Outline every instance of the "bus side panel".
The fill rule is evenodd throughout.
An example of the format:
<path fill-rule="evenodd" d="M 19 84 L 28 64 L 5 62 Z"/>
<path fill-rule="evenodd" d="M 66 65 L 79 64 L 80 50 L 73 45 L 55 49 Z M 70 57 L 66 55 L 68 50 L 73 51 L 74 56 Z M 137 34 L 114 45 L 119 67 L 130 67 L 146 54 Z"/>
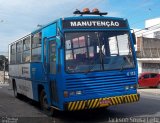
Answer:
<path fill-rule="evenodd" d="M 9 65 L 9 74 L 11 83 L 13 84 L 12 82 L 14 81 L 16 85 L 17 89 L 17 92 L 26 96 L 32 99 L 33 99 L 33 94 L 32 83 L 30 73 L 30 63 L 26 63 L 26 64 L 13 65 Z"/>
<path fill-rule="evenodd" d="M 49 68 L 48 68 L 49 66 L 45 64 L 48 64 L 49 63 L 49 59 L 47 58 L 49 58 L 48 54 L 49 56 L 48 51 L 48 47 L 46 48 L 44 47 L 46 43 L 44 39 L 49 39 L 55 37 L 56 37 L 57 33 L 57 22 L 53 23 L 50 25 L 42 29 L 42 57 L 43 55 L 42 60 L 42 68 L 44 72 L 42 72 L 46 75 L 44 76 L 48 78 L 43 81 L 47 81 L 46 83 L 42 83 L 45 89 L 45 93 L 47 94 L 47 99 L 49 104 L 51 104 L 55 106 L 58 106 L 58 104 L 56 104 L 53 100 L 51 96 L 52 95 L 51 92 L 52 94 L 51 87 L 51 82 L 53 82 L 53 78 L 55 78 L 55 75 L 49 73 Z M 46 53 L 46 54 L 43 53 L 47 52 Z M 47 66 L 44 66 L 45 65 Z"/>
<path fill-rule="evenodd" d="M 17 78 L 15 79 L 17 87 L 17 92 L 28 97 L 28 98 L 33 99 L 33 92 L 32 85 L 32 81 L 24 79 L 19 79 Z"/>
<path fill-rule="evenodd" d="M 13 65 L 9 65 L 9 75 L 12 76 L 17 77 L 26 78 L 30 79 L 30 63 L 25 63 L 27 64 L 21 64 Z"/>
<path fill-rule="evenodd" d="M 53 24 L 48 26 L 43 29 L 42 30 L 42 39 L 47 38 L 53 37 L 56 36 L 57 30 L 57 23 L 55 23 Z"/>
<path fill-rule="evenodd" d="M 41 62 L 37 63 L 39 62 L 31 63 L 31 77 L 33 84 L 32 82 L 33 88 L 33 96 L 34 100 L 39 101 L 40 92 L 39 88 L 40 86 L 40 89 L 44 89 L 46 93 L 48 98 L 48 102 L 51 103 L 50 99 L 50 95 L 49 84 L 47 73 L 48 73 L 47 70 L 48 70 L 46 64 L 46 56 L 44 56 L 44 52 L 47 52 L 43 50 L 47 50 L 44 47 L 44 42 L 45 40 L 43 39 L 56 36 L 57 31 L 57 27 L 56 23 L 54 23 L 52 24 L 47 26 L 41 30 L 42 34 L 42 41 L 41 58 Z"/>
<path fill-rule="evenodd" d="M 58 99 L 59 99 L 58 103 L 58 107 L 60 110 L 64 110 L 64 93 L 65 89 L 64 91 L 65 87 L 65 83 L 63 82 L 65 82 L 64 75 L 64 57 L 65 59 L 64 54 L 64 49 L 62 48 L 60 48 L 58 54 L 59 52 L 60 57 L 59 61 L 60 63 L 60 67 L 59 65 L 60 69 L 58 73 L 57 71 L 56 79 L 57 83 Z M 62 20 L 60 20 L 57 22 L 57 26 L 60 30 L 62 35 L 63 32 L 62 25 Z M 63 45 L 63 42 L 60 43 Z M 57 61 L 57 65 L 58 67 L 58 63 Z"/>
<path fill-rule="evenodd" d="M 46 73 L 45 75 L 46 70 L 45 65 L 44 67 L 43 63 L 32 63 L 31 66 L 31 75 L 33 90 L 33 99 L 37 101 L 39 101 L 39 97 L 40 93 L 39 90 L 40 92 L 39 88 L 40 86 L 40 89 L 45 89 L 45 91 L 47 90 L 48 86 L 48 81 Z"/>

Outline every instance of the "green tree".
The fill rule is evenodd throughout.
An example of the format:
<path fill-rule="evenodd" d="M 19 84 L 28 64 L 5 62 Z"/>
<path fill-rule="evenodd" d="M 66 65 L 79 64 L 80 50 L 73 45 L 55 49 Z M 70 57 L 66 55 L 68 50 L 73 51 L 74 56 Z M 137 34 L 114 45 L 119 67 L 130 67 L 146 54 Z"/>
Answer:
<path fill-rule="evenodd" d="M 8 71 L 8 60 L 4 55 L 0 55 L 0 71 L 3 71 L 4 70 L 4 66 L 5 66 L 5 70 Z M 5 62 L 5 63 L 4 64 L 4 62 Z"/>

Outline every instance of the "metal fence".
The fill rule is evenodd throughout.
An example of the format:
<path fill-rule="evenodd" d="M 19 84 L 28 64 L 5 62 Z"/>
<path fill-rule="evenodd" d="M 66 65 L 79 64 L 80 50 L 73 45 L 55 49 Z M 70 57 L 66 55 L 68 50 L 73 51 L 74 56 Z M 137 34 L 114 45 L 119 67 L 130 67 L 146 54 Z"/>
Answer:
<path fill-rule="evenodd" d="M 142 68 L 142 72 L 149 72 L 160 73 L 160 63 L 143 63 L 142 66 L 143 70 Z"/>

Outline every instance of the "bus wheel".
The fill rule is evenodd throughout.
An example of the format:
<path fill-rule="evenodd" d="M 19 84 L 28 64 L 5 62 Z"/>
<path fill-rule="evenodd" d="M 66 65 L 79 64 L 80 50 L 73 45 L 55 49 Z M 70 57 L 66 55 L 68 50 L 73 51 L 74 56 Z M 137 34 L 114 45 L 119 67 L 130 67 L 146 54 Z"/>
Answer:
<path fill-rule="evenodd" d="M 14 81 L 13 86 L 14 95 L 17 99 L 19 95 L 18 95 L 17 91 L 17 87 L 15 82 Z"/>
<path fill-rule="evenodd" d="M 47 96 L 44 90 L 42 90 L 40 94 L 40 102 L 41 110 L 46 114 L 49 116 L 52 116 L 53 114 L 53 109 L 51 108 L 50 107 L 47 100 Z"/>

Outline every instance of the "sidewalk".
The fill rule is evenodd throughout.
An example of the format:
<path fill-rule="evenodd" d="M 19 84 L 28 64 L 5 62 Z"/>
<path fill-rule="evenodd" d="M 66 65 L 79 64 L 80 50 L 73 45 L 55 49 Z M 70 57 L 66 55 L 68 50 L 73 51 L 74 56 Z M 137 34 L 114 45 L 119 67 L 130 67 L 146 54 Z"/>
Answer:
<path fill-rule="evenodd" d="M 138 89 L 138 92 L 141 94 L 146 94 L 153 95 L 160 96 L 160 89 L 154 88 L 144 88 L 142 89 Z"/>
<path fill-rule="evenodd" d="M 5 83 L 0 81 L 0 87 L 5 86 L 9 86 L 9 84 L 10 83 L 6 82 Z"/>

